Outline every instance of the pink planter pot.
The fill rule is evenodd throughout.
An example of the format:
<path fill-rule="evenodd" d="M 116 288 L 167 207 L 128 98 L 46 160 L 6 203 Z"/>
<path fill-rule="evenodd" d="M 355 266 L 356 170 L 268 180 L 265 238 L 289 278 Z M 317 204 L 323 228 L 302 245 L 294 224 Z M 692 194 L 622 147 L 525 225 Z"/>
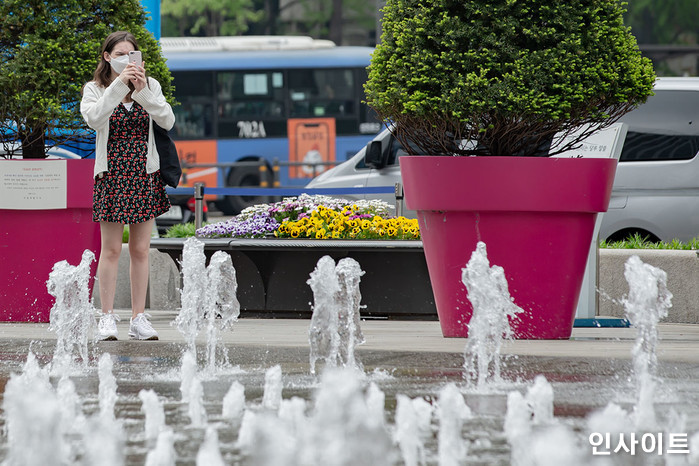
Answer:
<path fill-rule="evenodd" d="M 407 208 L 417 210 L 427 264 L 443 335 L 447 337 L 467 337 L 472 308 L 460 275 L 479 241 L 486 243 L 490 264 L 503 267 L 514 302 L 524 310 L 518 320 L 511 323 L 516 339 L 565 339 L 570 337 L 597 213 L 607 210 L 616 168 L 616 159 L 586 158 L 461 157 L 405 156 L 400 161 Z"/>
<path fill-rule="evenodd" d="M 0 255 L 2 259 L 0 270 L 0 321 L 39 322 L 48 322 L 50 310 L 55 299 L 48 293 L 46 283 L 54 264 L 65 259 L 72 265 L 79 265 L 84 249 L 91 249 L 98 258 L 100 250 L 99 224 L 92 221 L 92 197 L 94 160 L 67 160 L 67 185 L 66 208 L 59 209 L 29 210 L 0 209 Z M 27 160 L 23 161 L 7 160 L 0 163 L 33 163 Z M 95 275 L 96 265 L 94 261 L 91 276 Z"/>

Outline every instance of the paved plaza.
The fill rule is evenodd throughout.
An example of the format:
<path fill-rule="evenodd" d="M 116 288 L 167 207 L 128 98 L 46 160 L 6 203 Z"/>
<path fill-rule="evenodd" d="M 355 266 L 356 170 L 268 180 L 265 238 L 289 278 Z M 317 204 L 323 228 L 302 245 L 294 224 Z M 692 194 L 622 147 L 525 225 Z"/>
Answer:
<path fill-rule="evenodd" d="M 614 359 L 626 360 L 631 358 L 631 352 L 636 336 L 635 328 L 574 328 L 571 340 L 519 340 L 505 343 L 502 354 L 526 356 L 559 358 Z M 405 352 L 462 354 L 467 339 L 442 337 L 438 321 L 364 320 L 360 323 L 367 343 L 358 347 L 358 351 Z M 231 331 L 222 334 L 223 342 L 230 347 L 307 348 L 310 320 L 306 319 L 264 319 L 240 318 Z M 658 360 L 668 362 L 699 363 L 699 325 L 661 323 L 659 327 L 660 341 L 658 348 Z M 0 323 L 0 339 L 47 340 L 55 339 L 55 333 L 48 330 L 48 324 L 38 323 Z M 149 345 L 184 343 L 183 337 L 171 323 L 177 315 L 176 311 L 156 311 L 150 312 L 153 325 L 160 335 L 160 342 L 137 342 L 144 345 L 144 353 Z M 122 319 L 118 326 L 120 340 L 128 340 L 129 310 L 117 310 Z"/>

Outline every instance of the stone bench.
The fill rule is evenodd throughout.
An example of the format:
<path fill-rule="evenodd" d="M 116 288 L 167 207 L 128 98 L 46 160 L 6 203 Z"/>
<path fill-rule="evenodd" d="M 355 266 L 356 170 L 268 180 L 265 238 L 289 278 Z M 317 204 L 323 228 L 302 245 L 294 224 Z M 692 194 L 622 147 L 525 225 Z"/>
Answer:
<path fill-rule="evenodd" d="M 668 288 L 673 295 L 672 302 L 672 307 L 663 322 L 699 324 L 699 259 L 696 251 L 673 250 L 625 249 L 600 249 L 598 275 L 598 315 L 605 316 L 622 317 L 626 314 L 621 300 L 629 291 L 629 287 L 624 275 L 624 263 L 633 255 L 637 255 L 643 262 L 664 270 L 667 274 L 667 282 Z"/>
<path fill-rule="evenodd" d="M 179 308 L 180 301 L 181 276 L 177 266 L 170 256 L 155 249 L 151 248 L 149 258 L 150 263 L 149 284 L 146 299 L 146 308 L 157 310 L 173 310 Z M 128 245 L 124 243 L 120 256 L 114 305 L 115 309 L 131 309 L 131 297 L 129 273 L 130 260 L 128 250 Z M 101 309 L 101 304 L 98 287 L 96 282 L 93 291 L 93 302 L 96 309 Z"/>

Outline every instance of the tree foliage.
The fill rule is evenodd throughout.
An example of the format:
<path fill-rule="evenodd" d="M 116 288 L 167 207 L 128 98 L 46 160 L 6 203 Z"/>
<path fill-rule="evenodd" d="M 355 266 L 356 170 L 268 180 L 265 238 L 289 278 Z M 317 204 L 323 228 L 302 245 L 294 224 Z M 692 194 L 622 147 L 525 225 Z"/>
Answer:
<path fill-rule="evenodd" d="M 192 35 L 217 36 L 224 35 L 238 35 L 247 31 L 250 23 L 256 22 L 262 19 L 264 12 L 255 10 L 253 0 L 162 0 L 161 7 L 161 14 L 169 16 L 177 22 L 179 35 Z"/>
<path fill-rule="evenodd" d="M 627 11 L 625 15 L 626 22 L 631 28 L 640 43 L 651 44 L 696 44 L 699 39 L 699 23 L 696 16 L 697 8 L 697 0 L 632 0 L 627 6 Z"/>
<path fill-rule="evenodd" d="M 46 149 L 58 144 L 77 143 L 79 138 L 85 138 L 88 130 L 79 112 L 82 85 L 91 80 L 99 59 L 101 44 L 108 34 L 116 30 L 128 30 L 134 34 L 143 53 L 147 73 L 160 81 L 167 99 L 172 100 L 171 77 L 161 53 L 159 44 L 144 27 L 146 16 L 139 0 L 64 0 L 60 2 L 48 0 L 3 0 L 0 4 L 0 93 L 0 141 L 4 150 L 10 155 L 20 146 L 25 157 L 45 157 Z"/>
<path fill-rule="evenodd" d="M 369 31 L 375 27 L 375 3 L 362 0 L 295 0 L 279 2 L 281 0 L 162 0 L 161 11 L 163 18 L 163 31 L 165 36 L 206 36 L 251 34 L 260 35 L 295 34 L 306 34 L 316 38 L 329 39 L 341 45 L 343 37 L 343 28 L 349 23 Z"/>
<path fill-rule="evenodd" d="M 547 155 L 542 149 L 548 146 L 556 133 L 572 134 L 578 130 L 579 137 L 551 149 L 550 155 L 569 149 L 596 128 L 607 126 L 651 95 L 655 76 L 650 61 L 642 57 L 635 40 L 622 20 L 623 9 L 616 0 L 527 0 L 388 0 L 384 12 L 382 41 L 374 53 L 366 86 L 367 101 L 383 119 L 393 122 L 395 135 L 408 147 L 408 138 L 416 145 L 412 153 L 470 155 Z"/>

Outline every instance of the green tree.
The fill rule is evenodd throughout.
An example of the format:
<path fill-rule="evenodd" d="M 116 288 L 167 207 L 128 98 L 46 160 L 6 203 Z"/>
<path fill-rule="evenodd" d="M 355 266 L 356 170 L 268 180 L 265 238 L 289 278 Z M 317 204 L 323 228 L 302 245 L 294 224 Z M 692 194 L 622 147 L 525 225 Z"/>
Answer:
<path fill-rule="evenodd" d="M 257 11 L 252 0 L 163 0 L 161 4 L 161 14 L 168 17 L 176 23 L 179 36 L 190 35 L 219 36 L 224 35 L 238 35 L 248 31 L 249 24 L 262 20 L 265 11 Z"/>
<path fill-rule="evenodd" d="M 303 19 L 297 21 L 303 25 L 303 29 L 316 37 L 331 40 L 338 44 L 342 44 L 344 24 L 350 19 L 365 28 L 369 29 L 375 26 L 374 3 L 361 0 L 297 0 L 297 2 L 290 2 L 287 6 L 297 3 L 301 5 L 304 11 Z"/>
<path fill-rule="evenodd" d="M 697 6 L 697 0 L 633 0 L 628 3 L 625 21 L 641 44 L 696 44 L 699 37 L 699 23 L 696 16 Z"/>
<path fill-rule="evenodd" d="M 10 157 L 19 145 L 25 158 L 42 158 L 46 156 L 46 149 L 55 145 L 76 142 L 89 131 L 79 112 L 82 85 L 91 79 L 98 62 L 101 44 L 108 34 L 116 30 L 128 30 L 134 34 L 142 51 L 148 74 L 159 80 L 167 99 L 172 100 L 171 77 L 161 53 L 159 44 L 144 27 L 146 16 L 139 0 L 3 0 L 0 4 L 0 93 L 0 143 Z"/>
<path fill-rule="evenodd" d="M 570 142 L 551 148 L 550 155 L 572 148 L 597 128 L 607 126 L 645 100 L 652 92 L 655 76 L 650 60 L 641 57 L 636 41 L 622 21 L 623 9 L 616 0 L 542 0 L 537 2 L 521 0 L 388 0 L 384 12 L 382 41 L 374 53 L 365 89 L 368 103 L 385 120 L 395 123 L 394 134 L 414 153 L 407 141 L 412 139 L 421 154 L 448 155 L 541 155 L 557 133 L 571 136 Z M 465 140 L 474 144 L 461 144 Z"/>

